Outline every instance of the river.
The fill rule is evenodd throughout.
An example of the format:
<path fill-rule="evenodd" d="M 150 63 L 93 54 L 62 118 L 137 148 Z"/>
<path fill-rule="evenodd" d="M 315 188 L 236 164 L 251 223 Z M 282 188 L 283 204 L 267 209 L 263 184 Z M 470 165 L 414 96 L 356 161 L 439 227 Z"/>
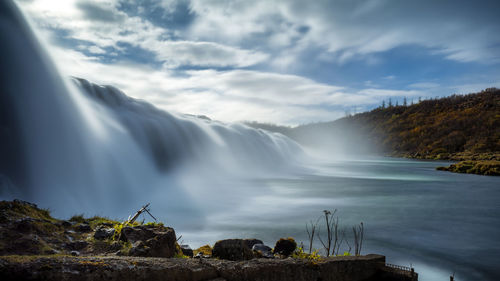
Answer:
<path fill-rule="evenodd" d="M 450 164 L 446 162 L 390 158 L 372 158 L 361 160 L 326 161 L 311 166 L 311 170 L 287 177 L 270 177 L 225 183 L 233 187 L 231 194 L 219 195 L 215 194 L 199 205 L 210 209 L 203 227 L 182 226 L 176 230 L 183 235 L 184 242 L 196 247 L 224 238 L 253 237 L 261 239 L 272 247 L 278 238 L 291 236 L 307 245 L 306 221 L 320 217 L 324 209 L 337 210 L 341 224 L 351 232 L 353 225 L 364 222 L 365 238 L 362 254 L 375 253 L 386 255 L 388 263 L 414 267 L 422 281 L 449 280 L 450 275 L 455 274 L 456 280 L 497 280 L 496 276 L 500 273 L 500 240 L 500 178 L 435 171 L 435 167 Z M 322 248 L 316 238 L 314 247 Z"/>

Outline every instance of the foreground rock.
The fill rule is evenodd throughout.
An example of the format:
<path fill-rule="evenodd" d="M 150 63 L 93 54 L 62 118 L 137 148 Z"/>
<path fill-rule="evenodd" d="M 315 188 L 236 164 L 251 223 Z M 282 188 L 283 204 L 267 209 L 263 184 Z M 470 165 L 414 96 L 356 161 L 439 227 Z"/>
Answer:
<path fill-rule="evenodd" d="M 53 218 L 47 210 L 40 209 L 35 204 L 18 200 L 12 201 L 0 201 L 0 255 L 49 255 L 54 254 L 77 255 L 109 255 L 117 253 L 121 255 L 129 255 L 149 257 L 172 257 L 178 253 L 176 245 L 176 235 L 174 229 L 158 224 L 121 227 L 120 222 L 100 217 L 95 217 L 86 219 L 81 216 L 75 216 L 68 221 Z M 122 235 L 115 233 L 117 229 L 121 229 Z"/>
<path fill-rule="evenodd" d="M 212 252 L 213 256 L 217 258 L 235 261 L 242 260 L 249 260 L 255 257 L 254 256 L 250 246 L 248 245 L 257 244 L 262 244 L 262 241 L 258 240 L 259 241 L 248 241 L 245 239 L 227 239 L 225 240 L 221 240 L 216 242 L 213 248 Z M 261 242 L 259 243 L 251 243 L 253 242 Z M 256 240 L 255 238 L 250 240 Z"/>
<path fill-rule="evenodd" d="M 256 259 L 245 261 L 234 261 L 211 259 L 175 259 L 153 258 L 123 257 L 32 257 L 0 257 L 0 280 L 70 280 L 74 281 L 87 280 L 118 280 L 123 281 L 127 280 L 188 281 L 216 280 L 223 281 L 248 281 L 252 280 L 295 281 L 351 281 L 400 280 L 417 280 L 416 275 L 412 278 L 409 274 L 391 272 L 385 268 L 385 257 L 377 254 L 357 257 L 342 257 L 330 258 L 315 263 L 301 259 Z"/>
<path fill-rule="evenodd" d="M 115 233 L 115 229 L 113 228 L 108 227 L 104 226 L 101 226 L 97 228 L 94 234 L 94 238 L 99 240 L 110 239 L 112 238 Z"/>
<path fill-rule="evenodd" d="M 190 247 L 189 245 L 180 245 L 182 253 L 184 256 L 191 257 L 191 259 L 194 255 L 193 251 Z"/>
<path fill-rule="evenodd" d="M 160 225 L 140 225 L 142 226 L 130 227 L 124 227 L 121 232 L 121 238 L 125 241 L 132 243 L 133 247 L 129 250 L 130 255 L 148 257 L 172 257 L 177 253 L 176 244 L 176 235 L 174 229 Z"/>
<path fill-rule="evenodd" d="M 297 246 L 296 241 L 292 238 L 282 238 L 277 241 L 274 249 L 274 253 L 277 254 L 287 257 L 291 255 L 295 250 Z"/>
<path fill-rule="evenodd" d="M 272 252 L 272 248 L 269 247 L 263 244 L 255 244 L 254 246 L 253 244 L 252 250 L 254 254 L 254 256 L 259 257 L 270 258 L 274 258 L 274 256 Z"/>
<path fill-rule="evenodd" d="M 194 250 L 177 244 L 175 231 L 171 228 L 158 224 L 124 226 L 119 222 L 100 217 L 86 218 L 77 215 L 66 221 L 58 220 L 51 217 L 48 211 L 40 209 L 35 205 L 27 202 L 17 200 L 13 201 L 0 201 L 0 280 L 118 280 L 122 281 L 135 280 L 180 280 L 184 281 L 197 280 L 227 281 L 234 280 L 283 280 L 310 281 L 340 280 L 348 281 L 401 280 L 416 280 L 415 274 L 411 275 L 407 272 L 398 272 L 399 267 L 390 269 L 385 266 L 385 257 L 376 255 L 357 257 L 342 257 L 319 259 L 311 259 L 298 256 L 283 259 L 295 250 L 297 244 L 291 238 L 281 239 L 276 243 L 274 253 L 258 239 L 231 239 L 218 241 L 213 247 L 206 245 Z M 174 258 L 173 257 L 195 256 L 193 258 Z"/>

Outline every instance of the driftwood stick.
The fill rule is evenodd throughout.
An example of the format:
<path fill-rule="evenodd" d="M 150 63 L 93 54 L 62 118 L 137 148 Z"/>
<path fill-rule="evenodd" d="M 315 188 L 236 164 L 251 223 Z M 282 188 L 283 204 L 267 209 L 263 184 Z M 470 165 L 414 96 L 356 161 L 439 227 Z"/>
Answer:
<path fill-rule="evenodd" d="M 147 208 L 149 207 L 150 203 L 148 203 L 135 213 L 133 217 L 128 220 L 126 224 L 130 224 L 134 222 L 143 212 L 147 212 L 156 222 L 156 218 L 151 214 Z"/>

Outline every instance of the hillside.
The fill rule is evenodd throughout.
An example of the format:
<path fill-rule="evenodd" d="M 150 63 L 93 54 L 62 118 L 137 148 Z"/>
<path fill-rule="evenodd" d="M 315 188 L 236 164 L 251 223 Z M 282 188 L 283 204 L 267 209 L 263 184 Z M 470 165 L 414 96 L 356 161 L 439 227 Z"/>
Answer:
<path fill-rule="evenodd" d="M 366 112 L 342 118 L 336 121 L 304 125 L 293 128 L 252 123 L 248 125 L 282 133 L 307 146 L 321 146 L 336 145 L 347 151 L 377 151 L 387 155 L 432 159 L 453 159 L 457 160 L 472 159 L 498 159 L 500 151 L 500 89 L 490 88 L 478 93 L 463 95 L 454 95 L 438 99 L 425 100 L 413 105 L 401 106 L 382 107 Z"/>

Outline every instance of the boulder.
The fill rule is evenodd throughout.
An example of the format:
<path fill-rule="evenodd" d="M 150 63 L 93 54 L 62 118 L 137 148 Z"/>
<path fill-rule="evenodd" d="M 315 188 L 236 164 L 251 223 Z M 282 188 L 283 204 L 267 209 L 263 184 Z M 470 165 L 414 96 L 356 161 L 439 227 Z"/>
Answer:
<path fill-rule="evenodd" d="M 151 228 L 143 226 L 137 226 L 135 227 L 127 226 L 122 228 L 121 233 L 121 240 L 129 242 L 133 244 L 134 243 L 138 241 L 145 241 L 149 239 L 154 237 L 154 232 Z"/>
<path fill-rule="evenodd" d="M 292 254 L 295 250 L 297 245 L 294 239 L 292 238 L 280 238 L 276 243 L 274 248 L 274 252 L 275 254 L 279 254 L 284 256 L 287 257 Z"/>
<path fill-rule="evenodd" d="M 131 243 L 138 249 L 132 250 L 133 255 L 137 255 L 151 257 L 173 257 L 176 252 L 176 237 L 175 232 L 172 228 L 161 226 L 138 226 L 136 227 L 123 227 L 122 232 L 121 240 L 122 239 Z"/>
<path fill-rule="evenodd" d="M 99 226 L 96 230 L 94 234 L 94 238 L 98 240 L 101 240 L 108 239 L 112 238 L 115 232 L 115 229 L 113 228 L 109 228 L 101 226 Z"/>
<path fill-rule="evenodd" d="M 190 257 L 193 257 L 193 251 L 190 247 L 189 245 L 180 245 L 181 249 L 183 255 Z"/>
<path fill-rule="evenodd" d="M 270 258 L 274 258 L 274 256 L 271 248 L 261 243 L 259 244 L 257 244 L 253 245 L 252 250 L 253 251 L 255 256 L 258 257 Z"/>
<path fill-rule="evenodd" d="M 252 249 L 254 245 L 259 244 L 263 244 L 263 241 L 262 241 L 258 239 L 244 239 L 244 242 L 249 249 Z"/>
<path fill-rule="evenodd" d="M 147 240 L 145 243 L 150 249 L 148 256 L 155 257 L 173 257 L 176 252 L 175 242 L 176 242 L 175 234 L 171 235 L 173 232 L 168 232 L 164 233 L 161 233 L 156 236 L 152 238 Z"/>
<path fill-rule="evenodd" d="M 246 244 L 245 240 L 241 239 L 228 239 L 222 240 L 216 242 L 213 248 L 212 253 L 213 256 L 218 258 L 236 261 L 241 260 L 248 260 L 253 258 L 253 253 L 251 249 Z"/>

